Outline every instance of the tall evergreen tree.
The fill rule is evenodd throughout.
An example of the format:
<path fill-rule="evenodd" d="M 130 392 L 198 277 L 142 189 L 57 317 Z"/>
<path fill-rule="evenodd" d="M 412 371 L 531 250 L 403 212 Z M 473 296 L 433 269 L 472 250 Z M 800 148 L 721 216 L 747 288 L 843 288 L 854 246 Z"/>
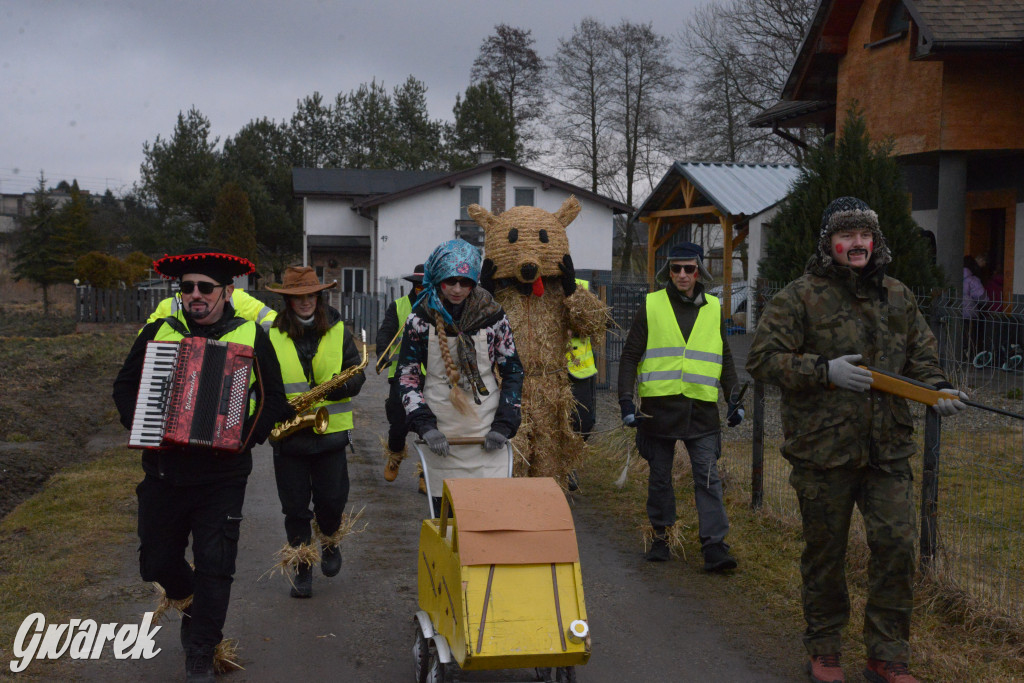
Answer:
<path fill-rule="evenodd" d="M 862 113 L 855 103 L 849 110 L 838 141 L 829 137 L 824 144 L 810 151 L 803 169 L 791 192 L 765 230 L 766 238 L 766 256 L 759 261 L 758 270 L 761 277 L 779 283 L 786 283 L 800 276 L 818 244 L 822 212 L 834 198 L 853 195 L 863 200 L 878 214 L 879 225 L 894 257 L 886 272 L 914 289 L 942 286 L 941 272 L 932 260 L 927 243 L 920 235 L 920 229 L 911 217 L 900 167 L 891 155 L 892 147 L 890 142 L 871 143 Z"/>
<path fill-rule="evenodd" d="M 254 263 L 258 262 L 257 246 L 255 232 L 255 223 L 246 194 L 237 183 L 229 182 L 224 185 L 218 197 L 209 233 L 209 243 L 212 248 L 248 259 Z"/>
<path fill-rule="evenodd" d="M 56 220 L 58 212 L 56 203 L 46 186 L 45 176 L 41 171 L 38 184 L 30 204 L 29 215 L 22 219 L 17 235 L 13 264 L 14 280 L 19 281 L 24 279 L 34 283 L 42 289 L 44 314 L 49 312 L 49 286 L 68 281 L 66 256 L 59 243 L 60 227 Z"/>
<path fill-rule="evenodd" d="M 477 163 L 477 153 L 484 151 L 492 152 L 498 157 L 514 159 L 516 146 L 515 132 L 509 120 L 501 93 L 488 81 L 467 86 L 464 99 L 458 95 L 453 109 L 454 124 L 450 131 L 450 138 L 448 146 L 449 164 L 454 170 L 471 167 Z"/>
<path fill-rule="evenodd" d="M 427 87 L 424 83 L 410 75 L 403 84 L 394 88 L 392 96 L 394 132 L 391 156 L 395 168 L 406 170 L 422 170 L 439 168 L 441 162 L 440 156 L 442 123 L 430 119 L 427 107 L 426 98 Z"/>
<path fill-rule="evenodd" d="M 63 278 L 69 282 L 75 275 L 74 263 L 78 258 L 94 248 L 95 242 L 92 232 L 91 217 L 91 211 L 75 179 L 69 189 L 70 199 L 58 212 L 56 218 L 59 230 L 56 238 L 59 251 L 63 253 L 64 267 Z"/>
<path fill-rule="evenodd" d="M 346 98 L 347 106 L 341 119 L 347 142 L 347 166 L 353 168 L 384 169 L 392 167 L 391 151 L 396 134 L 393 106 L 390 96 L 382 84 L 378 84 L 375 79 L 369 84 L 363 83 Z"/>

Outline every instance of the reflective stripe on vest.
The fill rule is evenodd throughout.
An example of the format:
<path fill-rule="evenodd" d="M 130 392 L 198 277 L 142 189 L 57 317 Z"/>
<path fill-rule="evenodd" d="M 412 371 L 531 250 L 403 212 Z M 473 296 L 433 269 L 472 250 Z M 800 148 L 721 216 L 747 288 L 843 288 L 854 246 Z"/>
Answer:
<path fill-rule="evenodd" d="M 254 347 L 256 331 L 255 323 L 248 321 L 219 338 L 220 341 L 242 344 L 251 348 Z M 164 321 L 157 331 L 153 341 L 180 341 L 184 336 Z M 254 395 L 255 373 L 253 369 L 250 373 L 249 382 L 249 416 L 254 415 L 256 406 Z M 187 320 L 179 309 L 173 316 L 188 328 Z"/>
<path fill-rule="evenodd" d="M 684 339 L 666 289 L 647 295 L 645 305 L 648 330 L 647 347 L 638 368 L 638 392 L 640 396 L 662 396 L 682 394 L 690 399 L 717 402 L 722 366 L 723 341 L 721 335 L 721 311 L 719 299 L 704 293 L 706 303 L 700 307 L 688 340 Z"/>
<path fill-rule="evenodd" d="M 403 296 L 395 301 L 399 328 L 402 332 L 388 351 L 393 351 L 395 358 L 390 365 L 388 376 L 389 380 L 393 378 L 397 369 L 397 355 L 400 348 L 402 339 L 404 335 L 404 328 L 405 322 L 411 312 L 412 306 L 409 296 Z"/>
<path fill-rule="evenodd" d="M 590 337 L 581 338 L 572 336 L 570 350 L 567 354 L 568 370 L 571 375 L 578 379 L 584 379 L 597 373 Z M 589 282 L 577 278 L 576 283 L 578 287 L 589 290 Z"/>
<path fill-rule="evenodd" d="M 274 347 L 280 364 L 286 395 L 289 401 L 312 388 L 305 374 L 293 341 L 277 327 L 271 329 L 269 336 Z M 329 329 L 321 339 L 316 352 L 312 360 L 313 382 L 317 385 L 323 384 L 342 370 L 344 340 L 344 323 L 339 321 Z M 346 398 L 338 401 L 323 400 L 315 404 L 310 410 L 315 410 L 323 405 L 331 417 L 325 434 L 353 429 L 353 420 L 351 398 Z"/>

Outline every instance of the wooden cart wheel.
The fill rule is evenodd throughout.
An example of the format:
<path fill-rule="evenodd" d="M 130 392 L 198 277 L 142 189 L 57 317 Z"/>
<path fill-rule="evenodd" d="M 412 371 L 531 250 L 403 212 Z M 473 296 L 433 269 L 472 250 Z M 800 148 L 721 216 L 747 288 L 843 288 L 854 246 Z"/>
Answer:
<path fill-rule="evenodd" d="M 545 683 L 549 683 L 553 680 L 551 677 L 551 667 L 535 667 L 535 674 L 536 680 Z"/>
<path fill-rule="evenodd" d="M 415 666 L 416 683 L 426 683 L 428 675 L 430 652 L 430 644 L 423 634 L 418 621 L 414 621 L 415 633 L 415 641 L 413 651 Z"/>
<path fill-rule="evenodd" d="M 555 679 L 556 683 L 576 683 L 577 679 L 574 665 L 566 667 L 560 667 L 556 669 L 556 674 Z"/>

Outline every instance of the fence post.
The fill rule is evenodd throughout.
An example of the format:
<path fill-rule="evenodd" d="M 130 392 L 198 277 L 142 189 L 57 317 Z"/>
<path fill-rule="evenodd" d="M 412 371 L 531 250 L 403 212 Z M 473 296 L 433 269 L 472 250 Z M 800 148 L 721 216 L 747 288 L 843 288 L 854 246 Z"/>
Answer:
<path fill-rule="evenodd" d="M 763 501 L 764 440 L 764 385 L 759 381 L 754 381 L 752 440 L 751 477 L 751 506 L 752 510 L 758 510 L 762 507 Z"/>
<path fill-rule="evenodd" d="M 920 562 L 923 570 L 929 568 L 935 556 L 937 544 L 938 473 L 941 433 L 941 419 L 935 411 L 930 408 L 926 410 L 924 440 L 923 468 L 921 489 L 920 536 Z"/>

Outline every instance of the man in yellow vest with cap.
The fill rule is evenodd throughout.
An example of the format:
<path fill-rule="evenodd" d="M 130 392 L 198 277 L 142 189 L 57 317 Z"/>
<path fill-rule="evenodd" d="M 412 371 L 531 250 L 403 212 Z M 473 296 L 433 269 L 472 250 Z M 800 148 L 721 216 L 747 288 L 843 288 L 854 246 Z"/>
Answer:
<path fill-rule="evenodd" d="M 637 429 L 636 442 L 639 453 L 650 465 L 647 510 L 653 533 L 653 543 L 644 558 L 651 561 L 667 561 L 670 556 L 669 538 L 676 519 L 675 499 L 671 476 L 676 440 L 683 440 L 690 458 L 705 571 L 724 571 L 738 566 L 725 541 L 729 527 L 717 465 L 721 452 L 720 422 L 717 404 L 720 386 L 727 397 L 739 396 L 739 388 L 735 368 L 728 344 L 719 300 L 706 292 L 703 282 L 712 279 L 703 264 L 703 248 L 695 243 L 683 243 L 671 247 L 666 266 L 659 272 L 658 282 L 667 281 L 666 287 L 647 295 L 645 305 L 636 313 L 621 354 L 618 381 L 619 401 L 624 425 Z M 742 420 L 743 410 L 736 399 L 728 402 L 728 425 L 735 427 Z M 634 386 L 640 398 L 639 410 L 633 400 Z"/>
<path fill-rule="evenodd" d="M 378 358 L 388 355 L 392 358 L 388 368 L 389 395 L 385 402 L 385 411 L 389 424 L 387 442 L 385 446 L 385 480 L 389 482 L 394 481 L 397 477 L 401 461 L 406 457 L 406 440 L 409 430 L 406 420 L 406 413 L 401 401 L 396 374 L 398 349 L 401 345 L 402 336 L 399 332 L 404 329 L 406 319 L 411 312 L 413 304 L 422 290 L 422 282 L 424 274 L 424 264 L 418 264 L 414 269 L 413 273 L 402 278 L 413 284 L 410 293 L 393 301 L 387 309 L 376 337 L 376 351 Z M 419 489 L 421 493 L 426 493 L 425 481 L 421 470 Z"/>

